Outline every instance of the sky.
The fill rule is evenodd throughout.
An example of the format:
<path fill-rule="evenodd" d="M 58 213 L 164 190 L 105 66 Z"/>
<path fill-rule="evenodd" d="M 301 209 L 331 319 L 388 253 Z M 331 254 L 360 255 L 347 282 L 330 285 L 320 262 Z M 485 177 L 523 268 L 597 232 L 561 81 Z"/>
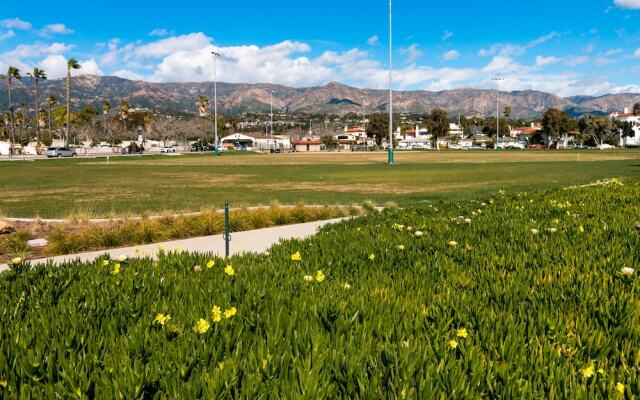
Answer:
<path fill-rule="evenodd" d="M 18 67 L 24 73 L 36 66 L 45 70 L 50 78 L 64 77 L 66 58 L 75 57 L 83 67 L 73 74 L 113 75 L 129 79 L 159 82 L 198 82 L 215 80 L 212 50 L 220 53 L 216 67 L 218 81 L 238 83 L 272 83 L 298 87 L 320 86 L 335 81 L 357 87 L 382 89 L 388 87 L 389 3 L 385 0 L 259 1 L 207 1 L 183 3 L 112 1 L 95 6 L 52 6 L 50 2 L 35 0 L 28 3 L 10 2 L 0 8 L 0 71 L 5 71 L 9 65 Z M 640 0 L 494 0 L 418 1 L 394 0 L 393 53 L 394 89 L 436 91 L 459 88 L 495 88 L 495 76 L 502 76 L 501 90 L 539 90 L 565 96 L 631 92 L 640 92 Z"/>

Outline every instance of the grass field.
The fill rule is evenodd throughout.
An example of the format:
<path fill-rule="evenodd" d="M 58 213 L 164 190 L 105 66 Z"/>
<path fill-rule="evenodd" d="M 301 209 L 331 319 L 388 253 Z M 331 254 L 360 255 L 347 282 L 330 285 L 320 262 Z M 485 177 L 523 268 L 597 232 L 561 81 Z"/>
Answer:
<path fill-rule="evenodd" d="M 379 204 L 392 200 L 402 206 L 424 204 L 432 200 L 474 198 L 505 187 L 515 190 L 531 190 L 585 183 L 608 177 L 631 177 L 640 175 L 640 151 L 631 150 L 610 152 L 594 151 L 456 152 L 414 152 L 397 154 L 397 164 L 391 167 L 385 164 L 386 153 L 289 154 L 273 155 L 249 154 L 227 154 L 217 158 L 210 155 L 158 156 L 139 158 L 111 158 L 108 166 L 105 159 L 44 160 L 32 162 L 0 162 L 0 215 L 15 217 L 66 217 L 72 214 L 103 216 L 168 211 L 197 211 L 206 207 L 221 207 L 226 200 L 235 206 L 267 205 L 275 200 L 287 205 L 302 202 L 309 204 L 351 204 L 371 200 Z"/>
<path fill-rule="evenodd" d="M 436 202 L 432 206 L 392 210 L 330 226 L 308 240 L 283 242 L 264 254 L 247 254 L 226 260 L 203 254 L 160 253 L 157 263 L 150 259 L 110 260 L 33 268 L 16 260 L 12 270 L 0 276 L 0 398 L 263 399 L 637 399 L 640 394 L 640 263 L 640 179 L 628 179 L 604 185 L 530 193 L 499 192 L 470 201 Z"/>

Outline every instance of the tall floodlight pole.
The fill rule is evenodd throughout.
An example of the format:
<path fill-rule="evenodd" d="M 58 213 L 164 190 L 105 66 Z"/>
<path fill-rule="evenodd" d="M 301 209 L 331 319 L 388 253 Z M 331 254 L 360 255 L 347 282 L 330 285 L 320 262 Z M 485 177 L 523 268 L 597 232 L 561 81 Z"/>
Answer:
<path fill-rule="evenodd" d="M 498 76 L 496 76 L 496 77 L 492 79 L 496 82 L 496 142 L 495 146 L 497 152 L 498 149 L 499 139 L 499 96 L 500 82 L 505 79 Z"/>
<path fill-rule="evenodd" d="M 274 135 L 273 128 L 273 96 L 274 92 L 272 89 L 270 92 L 271 97 L 270 98 L 270 134 L 272 141 L 274 138 L 273 133 Z M 275 139 L 274 141 L 274 151 L 276 147 L 275 143 Z"/>
<path fill-rule="evenodd" d="M 394 165 L 393 140 L 393 110 L 392 73 L 392 0 L 389 0 L 389 136 L 388 159 L 388 165 Z"/>
<path fill-rule="evenodd" d="M 216 52 L 212 52 L 213 57 L 214 61 L 214 146 L 215 156 L 219 155 L 218 144 L 218 133 L 217 110 L 217 58 L 221 55 Z"/>

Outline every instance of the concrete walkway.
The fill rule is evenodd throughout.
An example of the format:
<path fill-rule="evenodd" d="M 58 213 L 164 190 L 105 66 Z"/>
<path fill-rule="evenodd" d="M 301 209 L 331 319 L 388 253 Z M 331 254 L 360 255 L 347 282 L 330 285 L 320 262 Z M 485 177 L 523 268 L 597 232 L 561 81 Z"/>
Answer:
<path fill-rule="evenodd" d="M 55 265 L 78 260 L 86 262 L 90 262 L 103 255 L 108 254 L 112 258 L 116 258 L 122 255 L 132 258 L 149 256 L 154 258 L 159 246 L 163 246 L 166 251 L 176 250 L 190 252 L 211 253 L 224 258 L 224 240 L 222 235 L 193 238 L 160 243 L 107 250 L 60 256 L 30 261 L 32 265 L 45 263 L 52 261 Z M 307 238 L 315 234 L 319 228 L 329 224 L 340 222 L 348 218 L 335 219 L 299 224 L 274 227 L 250 231 L 231 233 L 230 255 L 246 252 L 262 253 L 282 240 Z M 8 269 L 8 264 L 0 264 L 0 274 Z"/>

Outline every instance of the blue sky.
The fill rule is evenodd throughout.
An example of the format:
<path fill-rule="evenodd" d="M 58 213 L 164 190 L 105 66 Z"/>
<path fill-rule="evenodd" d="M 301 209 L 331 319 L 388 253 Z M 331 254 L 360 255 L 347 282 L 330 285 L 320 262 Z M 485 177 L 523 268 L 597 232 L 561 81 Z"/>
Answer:
<path fill-rule="evenodd" d="M 84 66 L 78 73 L 109 75 L 160 82 L 213 80 L 212 49 L 223 54 L 218 63 L 218 80 L 230 82 L 266 82 L 297 86 L 313 86 L 338 81 L 360 87 L 383 88 L 387 85 L 388 5 L 387 0 L 301 2 L 297 1 L 189 2 L 179 6 L 116 0 L 99 7 L 51 6 L 49 2 L 31 1 L 27 7 L 15 1 L 3 6 L 0 15 L 0 70 L 12 64 L 26 71 L 36 65 L 47 70 L 51 78 L 64 76 L 64 58 L 75 56 Z M 395 89 L 441 90 L 467 87 L 492 88 L 491 78 L 498 74 L 504 77 L 503 88 L 507 90 L 543 90 L 566 96 L 579 94 L 598 95 L 610 92 L 640 92 L 640 0 L 539 0 L 535 1 L 473 0 L 442 2 L 396 0 L 394 4 L 394 59 Z"/>

